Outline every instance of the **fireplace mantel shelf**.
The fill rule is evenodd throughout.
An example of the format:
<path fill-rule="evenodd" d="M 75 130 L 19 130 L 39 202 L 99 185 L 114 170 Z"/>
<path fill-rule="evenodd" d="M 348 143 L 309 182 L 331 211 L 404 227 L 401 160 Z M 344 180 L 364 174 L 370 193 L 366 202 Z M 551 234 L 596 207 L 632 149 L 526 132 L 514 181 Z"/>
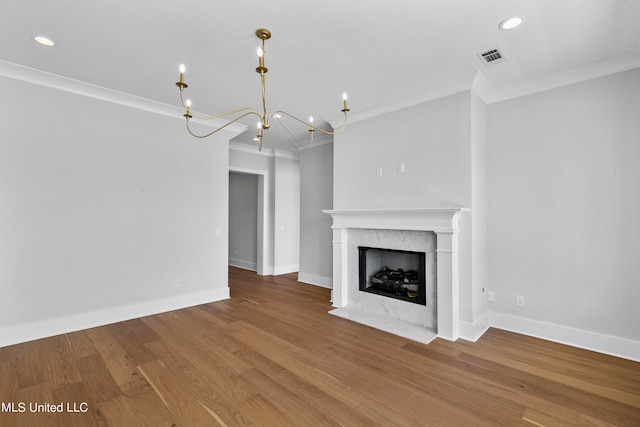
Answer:
<path fill-rule="evenodd" d="M 363 209 L 323 210 L 323 212 L 332 216 L 334 220 L 332 228 L 367 228 L 382 229 L 389 228 L 401 230 L 426 230 L 438 232 L 457 232 L 457 220 L 460 213 L 471 211 L 465 207 L 442 208 Z"/>

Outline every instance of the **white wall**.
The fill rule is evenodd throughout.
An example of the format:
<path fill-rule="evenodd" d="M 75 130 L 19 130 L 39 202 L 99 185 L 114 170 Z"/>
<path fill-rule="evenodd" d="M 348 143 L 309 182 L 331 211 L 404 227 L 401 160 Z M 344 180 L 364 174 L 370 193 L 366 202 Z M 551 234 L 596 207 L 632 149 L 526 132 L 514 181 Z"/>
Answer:
<path fill-rule="evenodd" d="M 186 135 L 183 124 L 178 120 L 69 93 L 0 77 L 0 268 L 0 345 L 8 344 L 228 297 L 226 262 L 227 258 L 228 138 L 224 131 L 204 143 Z"/>
<path fill-rule="evenodd" d="M 274 156 L 275 170 L 274 182 L 275 186 L 274 221 L 274 275 L 283 274 L 299 271 L 300 225 L 300 161 L 280 156 Z"/>
<path fill-rule="evenodd" d="M 300 151 L 300 268 L 298 280 L 304 282 L 330 288 L 332 287 L 332 218 L 321 211 L 333 209 L 333 144 L 329 143 Z"/>
<path fill-rule="evenodd" d="M 640 342 L 640 238 L 640 224 L 637 220 L 640 204 L 640 69 L 630 71 L 490 105 L 488 109 L 489 267 L 490 286 L 498 301 L 489 307 L 493 312 Z M 525 296 L 525 308 L 517 308 L 514 301 L 517 295 Z"/>
<path fill-rule="evenodd" d="M 258 176 L 244 173 L 229 173 L 229 264 L 238 267 L 257 271 L 257 255 L 258 241 L 257 237 L 258 227 Z"/>
<path fill-rule="evenodd" d="M 334 138 L 334 209 L 387 208 L 469 207 L 471 203 L 470 109 L 470 92 L 464 92 L 352 124 Z M 398 166 L 401 162 L 405 164 L 406 173 L 399 173 Z M 376 173 L 378 168 L 382 168 L 382 176 L 378 177 Z"/>
<path fill-rule="evenodd" d="M 482 319 L 488 312 L 487 296 L 489 284 L 488 267 L 488 229 L 487 206 L 488 202 L 487 147 L 487 106 L 482 99 L 472 92 L 471 97 L 471 194 L 471 223 L 472 237 L 471 246 L 472 304 L 471 309 L 473 322 L 488 323 L 488 319 Z"/>

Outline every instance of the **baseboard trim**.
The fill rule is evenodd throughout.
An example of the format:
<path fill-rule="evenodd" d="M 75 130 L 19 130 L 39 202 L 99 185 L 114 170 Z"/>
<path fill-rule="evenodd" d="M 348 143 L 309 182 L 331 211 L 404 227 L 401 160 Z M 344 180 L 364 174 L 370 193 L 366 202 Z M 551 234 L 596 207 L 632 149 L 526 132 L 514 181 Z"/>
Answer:
<path fill-rule="evenodd" d="M 239 268 L 253 271 L 257 271 L 257 263 L 238 259 L 229 258 L 228 261 L 228 265 Z"/>
<path fill-rule="evenodd" d="M 640 362 L 640 342 L 622 338 L 601 334 L 535 320 L 496 312 L 489 312 L 489 325 L 493 327 L 551 341 L 593 351 L 618 357 Z"/>
<path fill-rule="evenodd" d="M 0 328 L 0 347 L 12 345 L 63 334 L 137 318 L 223 300 L 229 298 L 229 287 L 209 291 L 183 295 L 174 297 L 89 312 L 42 320 L 25 324 Z"/>
<path fill-rule="evenodd" d="M 294 265 L 274 266 L 273 273 L 273 275 L 279 275 L 292 273 L 300 271 L 299 270 L 299 263 Z"/>
<path fill-rule="evenodd" d="M 298 281 L 301 282 L 321 287 L 325 288 L 332 289 L 332 278 L 302 272 L 298 272 Z"/>
<path fill-rule="evenodd" d="M 475 342 L 490 328 L 489 319 L 489 314 L 490 313 L 486 312 L 478 319 L 474 323 L 470 323 L 461 321 L 458 322 L 458 331 L 459 337 L 468 341 Z"/>

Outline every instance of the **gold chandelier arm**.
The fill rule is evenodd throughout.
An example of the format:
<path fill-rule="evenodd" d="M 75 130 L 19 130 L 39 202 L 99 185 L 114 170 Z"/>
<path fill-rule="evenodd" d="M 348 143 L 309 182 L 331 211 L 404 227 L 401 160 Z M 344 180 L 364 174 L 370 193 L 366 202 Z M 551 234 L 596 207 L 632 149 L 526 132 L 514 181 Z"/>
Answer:
<path fill-rule="evenodd" d="M 276 115 L 272 115 L 287 131 L 295 140 L 302 148 L 310 148 L 313 144 L 313 132 L 309 132 L 311 133 L 311 142 L 307 145 L 306 145 L 299 140 L 295 135 L 286 125 L 281 119 L 281 118 Z"/>
<path fill-rule="evenodd" d="M 255 111 L 250 111 L 228 122 L 222 126 L 206 134 L 202 135 L 195 134 L 189 127 L 189 120 L 187 117 L 186 123 L 186 127 L 189 133 L 193 136 L 197 138 L 201 138 L 202 139 L 210 136 L 219 131 L 249 115 L 255 115 L 261 118 L 259 113 L 253 112 Z"/>
<path fill-rule="evenodd" d="M 284 127 L 284 123 L 276 116 L 281 115 L 285 115 L 307 126 L 311 129 L 319 131 L 327 135 L 334 135 L 339 133 L 346 127 L 347 121 L 347 111 L 344 111 L 344 121 L 342 125 L 337 129 L 332 130 L 334 131 L 327 131 L 319 128 L 315 126 L 311 123 L 298 118 L 284 111 L 279 110 L 271 114 L 271 117 L 275 117 Z"/>
<path fill-rule="evenodd" d="M 224 113 L 213 115 L 204 115 L 193 112 L 189 106 L 188 107 L 183 97 L 183 92 L 181 89 L 180 94 L 180 99 L 184 107 L 192 116 L 197 118 L 201 120 L 210 120 L 223 117 L 240 112 L 249 110 L 251 112 L 244 114 L 255 114 L 262 119 L 262 117 L 258 109 L 251 107 L 245 107 L 238 109 L 229 111 Z"/>
<path fill-rule="evenodd" d="M 338 129 L 334 129 L 333 133 L 334 135 L 343 131 L 347 124 L 347 111 L 349 110 L 343 110 L 344 115 L 344 119 L 343 123 Z M 320 131 L 322 131 L 321 129 Z"/>

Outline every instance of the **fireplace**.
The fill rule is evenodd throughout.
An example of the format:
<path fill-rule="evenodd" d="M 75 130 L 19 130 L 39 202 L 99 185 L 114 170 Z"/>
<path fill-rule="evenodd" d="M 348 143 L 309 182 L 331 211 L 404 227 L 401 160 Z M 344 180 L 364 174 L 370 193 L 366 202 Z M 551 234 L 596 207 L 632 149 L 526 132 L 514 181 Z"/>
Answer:
<path fill-rule="evenodd" d="M 426 306 L 425 273 L 425 252 L 420 252 L 359 246 L 359 290 L 383 296 Z"/>
<path fill-rule="evenodd" d="M 436 336 L 454 341 L 459 337 L 458 279 L 463 268 L 470 269 L 468 263 L 461 267 L 458 256 L 458 219 L 461 213 L 468 212 L 468 208 L 426 208 L 422 209 L 363 209 L 323 211 L 333 217 L 333 280 L 332 303 L 335 308 L 329 313 L 360 323 L 424 343 L 428 342 Z M 400 251 L 425 252 L 426 260 L 426 306 L 383 296 L 359 290 L 359 247 L 374 248 L 388 248 Z"/>

